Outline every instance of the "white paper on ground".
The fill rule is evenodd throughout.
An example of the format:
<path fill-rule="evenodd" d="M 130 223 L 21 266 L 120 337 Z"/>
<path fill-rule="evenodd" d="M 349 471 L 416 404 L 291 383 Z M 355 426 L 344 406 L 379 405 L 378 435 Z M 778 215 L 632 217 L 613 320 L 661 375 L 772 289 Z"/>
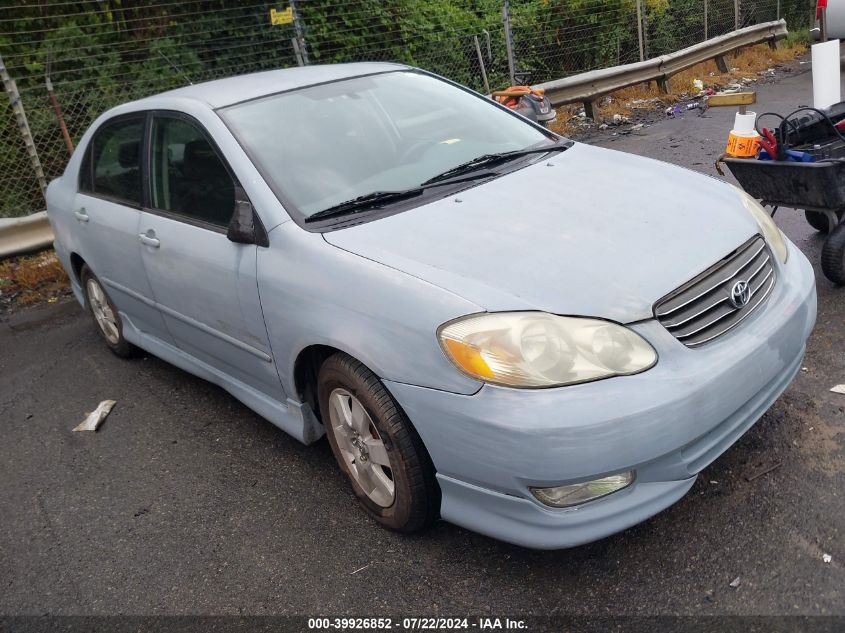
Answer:
<path fill-rule="evenodd" d="M 840 40 L 831 40 L 824 43 L 816 44 L 811 47 L 813 90 L 813 99 L 814 107 L 822 109 L 841 101 L 840 68 Z"/>
<path fill-rule="evenodd" d="M 72 430 L 74 431 L 96 431 L 99 426 L 109 413 L 116 403 L 114 400 L 104 400 L 99 404 L 95 410 L 88 414 L 84 421 Z"/>
<path fill-rule="evenodd" d="M 837 385 L 830 389 L 831 392 L 837 393 L 845 395 L 845 384 L 839 384 L 841 385 Z"/>

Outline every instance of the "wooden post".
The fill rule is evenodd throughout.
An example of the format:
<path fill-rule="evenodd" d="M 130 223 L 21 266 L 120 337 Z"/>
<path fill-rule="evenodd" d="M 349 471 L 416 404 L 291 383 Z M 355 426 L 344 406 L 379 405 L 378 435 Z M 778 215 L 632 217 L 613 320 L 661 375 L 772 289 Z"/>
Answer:
<path fill-rule="evenodd" d="M 596 123 L 600 123 L 600 112 L 597 99 L 596 101 L 584 101 L 583 103 L 585 111 L 586 116 L 592 119 Z"/>

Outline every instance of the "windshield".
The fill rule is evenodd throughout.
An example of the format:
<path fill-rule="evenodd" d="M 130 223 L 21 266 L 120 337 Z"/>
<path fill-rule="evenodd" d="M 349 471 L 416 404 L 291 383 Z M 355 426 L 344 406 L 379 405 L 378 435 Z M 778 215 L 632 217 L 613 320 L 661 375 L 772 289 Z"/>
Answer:
<path fill-rule="evenodd" d="M 350 79 L 273 95 L 221 109 L 219 113 L 276 191 L 305 217 L 371 193 L 407 190 L 479 156 L 522 149 L 551 141 L 543 132 L 481 98 L 431 76 L 411 71 L 399 71 Z"/>

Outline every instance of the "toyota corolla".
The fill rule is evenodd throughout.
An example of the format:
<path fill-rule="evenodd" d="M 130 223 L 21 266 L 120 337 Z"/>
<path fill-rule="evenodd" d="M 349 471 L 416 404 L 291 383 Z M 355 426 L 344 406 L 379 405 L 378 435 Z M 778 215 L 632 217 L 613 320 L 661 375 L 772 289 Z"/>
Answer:
<path fill-rule="evenodd" d="M 668 164 L 569 141 L 468 89 L 420 70 L 393 64 L 351 64 L 272 71 L 198 84 L 119 106 L 100 116 L 84 135 L 63 176 L 50 184 L 47 195 L 56 248 L 80 303 L 89 310 L 106 345 L 122 357 L 139 348 L 218 385 L 301 442 L 312 443 L 326 435 L 340 470 L 369 516 L 389 528 L 411 533 L 439 518 L 500 539 L 536 548 L 561 548 L 592 541 L 642 521 L 682 498 L 703 470 L 762 416 L 798 372 L 816 313 L 814 271 L 758 203 L 731 185 Z"/>

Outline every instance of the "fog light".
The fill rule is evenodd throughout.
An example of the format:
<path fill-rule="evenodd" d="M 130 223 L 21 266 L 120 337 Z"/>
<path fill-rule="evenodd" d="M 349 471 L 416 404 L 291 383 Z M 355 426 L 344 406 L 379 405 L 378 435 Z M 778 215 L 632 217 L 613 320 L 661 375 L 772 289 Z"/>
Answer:
<path fill-rule="evenodd" d="M 603 497 L 626 487 L 634 481 L 634 471 L 627 472 L 589 481 L 574 484 L 545 488 L 529 488 L 532 494 L 543 504 L 557 508 L 579 505 Z"/>

